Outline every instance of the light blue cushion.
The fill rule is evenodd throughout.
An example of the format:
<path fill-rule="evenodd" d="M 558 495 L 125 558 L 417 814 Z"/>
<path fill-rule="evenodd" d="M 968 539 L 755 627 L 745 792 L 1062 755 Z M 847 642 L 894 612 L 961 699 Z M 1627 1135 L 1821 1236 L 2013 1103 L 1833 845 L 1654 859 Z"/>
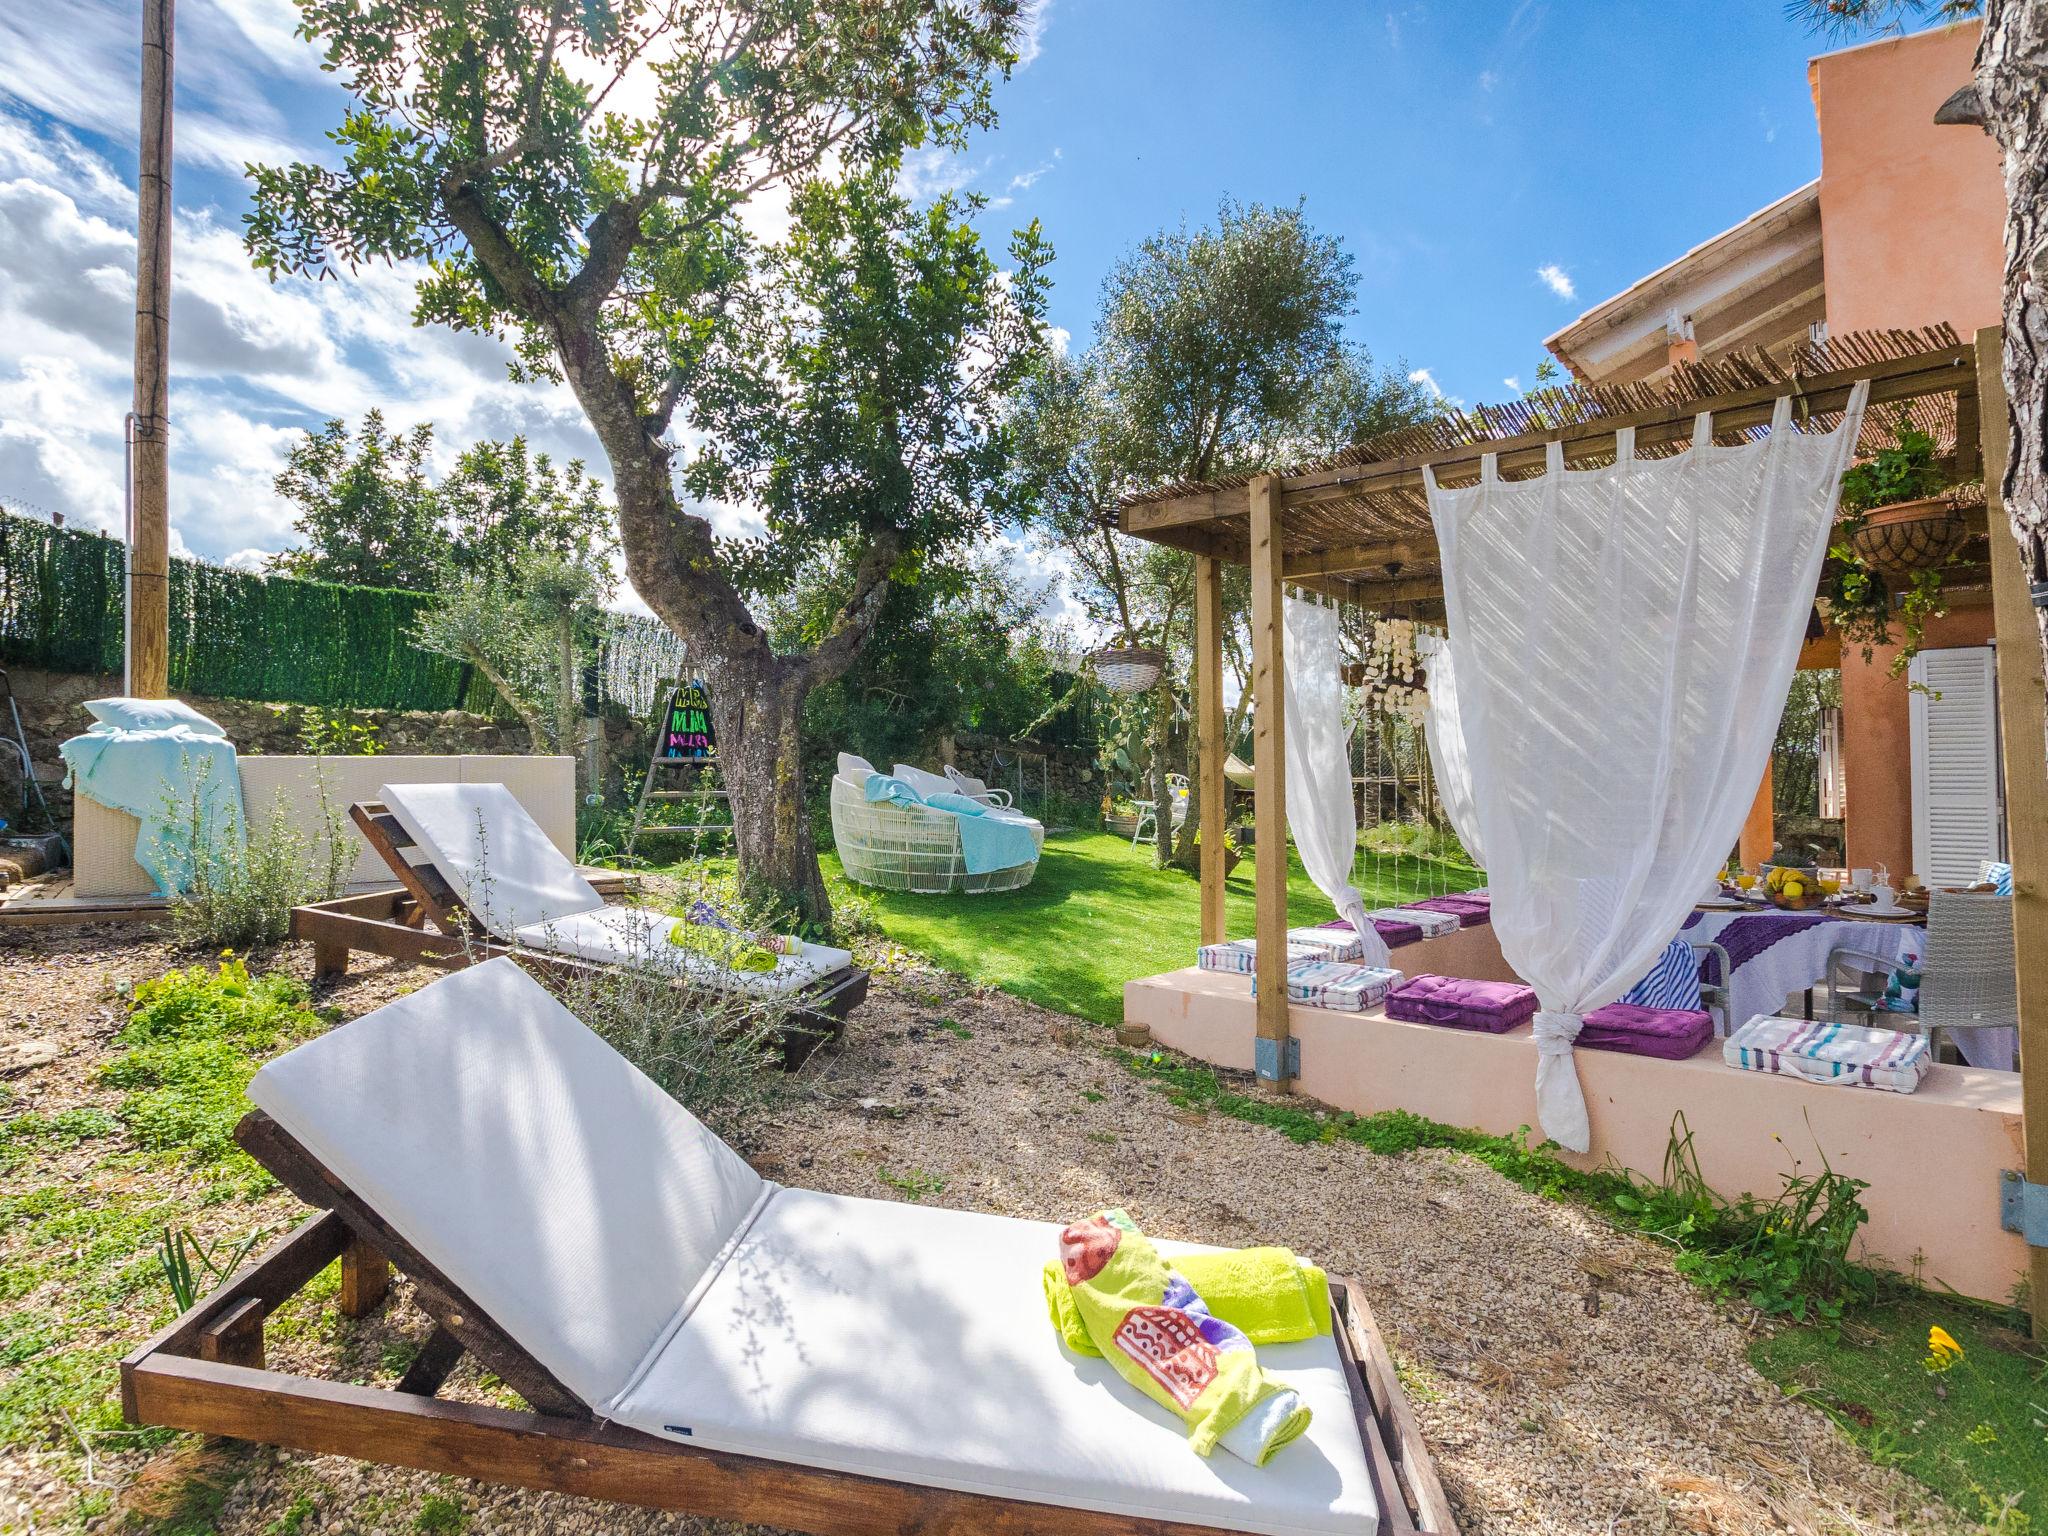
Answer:
<path fill-rule="evenodd" d="M 177 699 L 149 699 L 115 697 L 87 701 L 84 706 L 97 721 L 129 730 L 144 731 L 165 729 L 177 725 L 188 726 L 194 735 L 225 740 L 227 734 L 222 727 Z"/>
<path fill-rule="evenodd" d="M 2013 893 L 2013 878 L 2012 867 L 2009 862 L 1993 862 L 1988 865 L 1985 876 L 1993 885 L 1995 894 L 2010 897 Z"/>

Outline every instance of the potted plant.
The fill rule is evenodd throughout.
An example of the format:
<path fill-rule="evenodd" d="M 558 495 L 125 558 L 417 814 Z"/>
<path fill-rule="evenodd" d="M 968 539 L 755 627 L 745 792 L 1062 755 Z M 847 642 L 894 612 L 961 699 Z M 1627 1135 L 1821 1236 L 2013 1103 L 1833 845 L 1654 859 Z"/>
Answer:
<path fill-rule="evenodd" d="M 1844 474 L 1841 490 L 1842 515 L 1832 547 L 1823 600 L 1827 615 L 1847 642 L 1860 644 L 1866 661 L 1877 647 L 1893 644 L 1891 621 L 1898 620 L 1902 637 L 1889 672 L 1902 674 L 1921 645 L 1925 622 L 1945 612 L 1942 574 L 1968 535 L 1967 526 L 1956 504 L 1955 490 L 1936 457 L 1935 442 L 1902 413 L 1894 430 L 1894 443 Z"/>
<path fill-rule="evenodd" d="M 1934 440 L 1902 414 L 1895 429 L 1895 443 L 1844 473 L 1841 489 L 1842 529 L 1859 562 L 1891 583 L 1908 584 L 1918 572 L 1936 569 L 1946 563 L 1967 536 L 1967 527 L 1951 496 L 1949 479 L 1937 460 Z"/>

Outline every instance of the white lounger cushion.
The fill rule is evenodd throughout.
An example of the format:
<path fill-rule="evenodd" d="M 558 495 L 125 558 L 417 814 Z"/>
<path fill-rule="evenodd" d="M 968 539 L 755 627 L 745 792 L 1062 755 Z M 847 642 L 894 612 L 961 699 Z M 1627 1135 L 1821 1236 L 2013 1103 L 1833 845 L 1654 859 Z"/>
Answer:
<path fill-rule="evenodd" d="M 510 959 L 501 958 L 452 974 L 270 1062 L 255 1075 L 247 1094 L 587 1404 L 601 1404 L 629 1380 L 769 1187 L 741 1158 L 570 1013 Z"/>
<path fill-rule="evenodd" d="M 711 984 L 767 994 L 797 991 L 852 963 L 849 951 L 802 942 L 797 952 L 778 956 L 774 972 L 728 971 L 713 958 L 669 943 L 668 935 L 681 919 L 643 908 L 601 905 L 598 909 L 519 929 L 513 937 L 528 948 L 604 963 L 673 970 L 678 975 L 688 974 Z"/>
<path fill-rule="evenodd" d="M 867 759 L 856 754 L 842 752 L 837 755 L 837 776 L 844 778 L 864 792 L 866 777 L 876 770 Z"/>
<path fill-rule="evenodd" d="M 959 792 L 956 786 L 942 775 L 899 762 L 892 769 L 893 776 L 907 784 L 922 797 L 928 797 L 934 794 L 955 794 Z"/>
<path fill-rule="evenodd" d="M 509 940 L 522 927 L 603 907 L 603 898 L 580 874 L 503 784 L 387 784 L 379 791 L 386 806 L 458 895 L 465 908 L 496 937 Z"/>
<path fill-rule="evenodd" d="M 1274 1534 L 1374 1531 L 1378 1506 L 1334 1340 L 1261 1347 L 1260 1359 L 1303 1395 L 1315 1415 L 1309 1433 L 1260 1470 L 1220 1450 L 1205 1460 L 1188 1449 L 1184 1427 L 1124 1384 L 1105 1362 L 1065 1351 L 1047 1316 L 1039 1271 L 1058 1250 L 1055 1224 L 777 1188 L 674 1337 L 609 1414 L 623 1424 L 684 1443 L 859 1474 L 1146 1518 Z"/>

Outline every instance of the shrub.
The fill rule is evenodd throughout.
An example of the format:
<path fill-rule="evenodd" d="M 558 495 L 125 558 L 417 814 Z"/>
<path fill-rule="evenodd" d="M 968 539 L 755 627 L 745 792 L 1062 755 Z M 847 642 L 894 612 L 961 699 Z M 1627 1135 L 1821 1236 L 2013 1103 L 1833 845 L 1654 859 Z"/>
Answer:
<path fill-rule="evenodd" d="M 280 942 L 289 935 L 292 908 L 341 895 L 354 854 L 337 807 L 328 797 L 323 775 L 317 780 L 320 831 L 309 835 L 298 827 L 281 790 L 265 815 L 239 828 L 210 827 L 203 811 L 203 785 L 195 784 L 182 811 L 185 844 L 195 850 L 189 884 L 170 904 L 172 928 L 182 941 L 209 949 L 244 948 Z"/>

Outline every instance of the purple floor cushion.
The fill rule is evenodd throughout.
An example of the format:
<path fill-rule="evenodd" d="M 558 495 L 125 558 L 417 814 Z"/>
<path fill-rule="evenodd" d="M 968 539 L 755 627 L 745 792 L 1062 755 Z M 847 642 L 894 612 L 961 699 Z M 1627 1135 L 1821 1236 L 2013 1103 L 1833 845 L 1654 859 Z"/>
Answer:
<path fill-rule="evenodd" d="M 1446 895 L 1416 901 L 1406 904 L 1412 907 L 1451 914 L 1459 918 L 1461 927 L 1474 927 L 1490 922 L 1490 899 L 1484 896 L 1462 895 Z"/>
<path fill-rule="evenodd" d="M 1526 985 L 1423 974 L 1413 978 L 1388 993 L 1385 1007 L 1390 1018 L 1496 1033 L 1504 1032 L 1528 1020 L 1538 1008 L 1535 992 Z"/>
<path fill-rule="evenodd" d="M 1686 1059 L 1696 1053 L 1714 1037 L 1712 1019 L 1705 1011 L 1654 1008 L 1620 1001 L 1586 1013 L 1576 1045 L 1585 1048 L 1610 1050 L 1671 1060 Z"/>
<path fill-rule="evenodd" d="M 1420 942 L 1424 936 L 1420 924 L 1376 917 L 1371 919 L 1376 930 L 1389 949 L 1393 949 Z"/>

